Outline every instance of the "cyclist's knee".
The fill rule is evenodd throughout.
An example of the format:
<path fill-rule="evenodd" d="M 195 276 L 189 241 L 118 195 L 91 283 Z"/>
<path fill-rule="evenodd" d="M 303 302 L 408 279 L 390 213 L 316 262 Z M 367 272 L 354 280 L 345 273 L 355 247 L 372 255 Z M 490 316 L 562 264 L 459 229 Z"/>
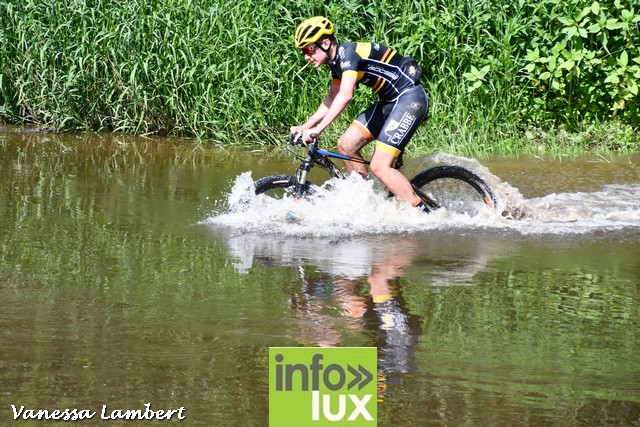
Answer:
<path fill-rule="evenodd" d="M 344 135 L 343 135 L 338 139 L 337 143 L 337 147 L 338 151 L 342 154 L 351 155 L 353 150 L 353 144 L 349 142 L 348 138 Z"/>
<path fill-rule="evenodd" d="M 364 146 L 370 142 L 355 128 L 352 126 L 347 129 L 343 135 L 341 135 L 337 142 L 337 146 L 338 150 L 341 154 L 354 155 L 358 153 Z"/>
<path fill-rule="evenodd" d="M 393 168 L 392 166 L 395 160 L 395 157 L 386 156 L 382 157 L 378 155 L 374 155 L 371 160 L 370 167 L 371 172 L 380 179 L 390 172 Z"/>

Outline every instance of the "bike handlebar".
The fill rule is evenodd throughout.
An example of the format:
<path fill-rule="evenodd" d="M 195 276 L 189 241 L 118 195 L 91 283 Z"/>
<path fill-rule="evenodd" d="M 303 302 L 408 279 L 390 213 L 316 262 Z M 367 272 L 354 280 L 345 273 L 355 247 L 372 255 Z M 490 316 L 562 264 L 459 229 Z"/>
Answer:
<path fill-rule="evenodd" d="M 304 133 L 300 132 L 294 132 L 289 135 L 288 143 L 293 146 L 298 145 L 305 146 L 309 144 L 305 144 L 302 138 Z M 318 139 L 319 136 L 314 133 L 310 135 L 310 136 L 312 140 L 311 143 L 316 143 Z"/>

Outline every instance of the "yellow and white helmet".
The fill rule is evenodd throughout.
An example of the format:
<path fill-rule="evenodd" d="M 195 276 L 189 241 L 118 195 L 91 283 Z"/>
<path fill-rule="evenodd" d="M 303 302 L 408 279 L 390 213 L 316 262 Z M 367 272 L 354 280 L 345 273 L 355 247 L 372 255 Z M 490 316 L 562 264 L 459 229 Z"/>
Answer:
<path fill-rule="evenodd" d="M 295 34 L 295 43 L 297 48 L 301 49 L 318 41 L 322 36 L 334 34 L 334 26 L 327 18 L 320 16 L 309 18 L 302 22 L 297 28 Z"/>

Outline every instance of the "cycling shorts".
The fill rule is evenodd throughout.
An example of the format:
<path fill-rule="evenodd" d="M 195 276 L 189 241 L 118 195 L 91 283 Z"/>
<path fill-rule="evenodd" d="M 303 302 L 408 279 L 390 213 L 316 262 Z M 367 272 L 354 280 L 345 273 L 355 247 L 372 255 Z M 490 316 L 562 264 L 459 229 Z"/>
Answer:
<path fill-rule="evenodd" d="M 403 152 L 406 145 L 418 128 L 427 119 L 429 108 L 429 99 L 422 85 L 416 85 L 405 90 L 393 100 L 381 100 L 373 104 L 358 116 L 353 123 L 360 131 L 368 141 L 379 140 L 375 148 L 390 153 L 397 157 Z"/>

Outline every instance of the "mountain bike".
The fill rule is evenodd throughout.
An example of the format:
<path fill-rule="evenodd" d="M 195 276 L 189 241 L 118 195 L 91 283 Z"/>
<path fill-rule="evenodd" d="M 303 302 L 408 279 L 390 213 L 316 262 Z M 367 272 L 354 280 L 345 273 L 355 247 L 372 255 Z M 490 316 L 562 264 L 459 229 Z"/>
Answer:
<path fill-rule="evenodd" d="M 442 208 L 455 213 L 474 215 L 484 208 L 496 209 L 497 202 L 493 192 L 487 183 L 475 173 L 463 167 L 455 165 L 439 165 L 427 169 L 414 176 L 410 181 L 416 194 L 425 202 L 430 212 Z M 308 144 L 306 156 L 301 156 L 294 150 L 289 150 L 291 154 L 301 162 L 294 175 L 281 174 L 268 176 L 255 181 L 255 191 L 257 195 L 264 194 L 275 198 L 292 197 L 298 199 L 312 195 L 318 192 L 319 187 L 307 179 L 309 171 L 316 165 L 327 171 L 331 177 L 343 179 L 347 176 L 330 160 L 333 158 L 370 165 L 370 161 L 326 150 L 320 148 L 317 135 L 312 135 L 312 141 Z M 303 144 L 301 134 L 292 134 L 288 141 L 288 148 Z M 403 165 L 401 155 L 393 166 L 398 169 Z"/>

